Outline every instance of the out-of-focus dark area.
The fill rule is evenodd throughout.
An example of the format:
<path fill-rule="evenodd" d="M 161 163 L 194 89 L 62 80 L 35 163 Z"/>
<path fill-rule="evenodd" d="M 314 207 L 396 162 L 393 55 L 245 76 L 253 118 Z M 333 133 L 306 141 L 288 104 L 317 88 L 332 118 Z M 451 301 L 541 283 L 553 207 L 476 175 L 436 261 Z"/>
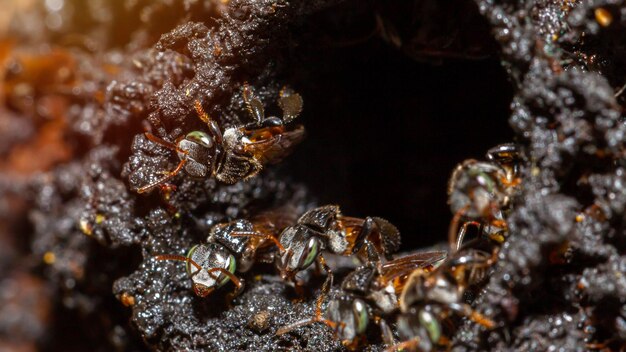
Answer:
<path fill-rule="evenodd" d="M 364 42 L 345 47 L 328 47 L 319 52 L 311 47 L 312 55 L 306 55 L 302 66 L 313 70 L 296 73 L 297 86 L 308 99 L 305 117 L 309 138 L 280 169 L 288 170 L 295 180 L 305 183 L 321 204 L 334 203 L 342 205 L 346 213 L 360 215 L 377 214 L 392 221 L 402 231 L 404 248 L 408 249 L 430 245 L 441 241 L 449 226 L 450 211 L 446 203 L 448 177 L 456 164 L 467 157 L 482 158 L 487 148 L 511 140 L 512 132 L 503 116 L 507 116 L 511 99 L 511 87 L 495 53 L 480 60 L 465 60 L 453 59 L 442 63 L 413 60 L 375 37 Z"/>
<path fill-rule="evenodd" d="M 457 333 L 445 336 L 453 350 L 620 350 L 626 342 L 624 231 L 626 199 L 624 97 L 624 65 L 626 14 L 623 0 L 531 0 L 518 2 L 415 0 L 392 1 L 358 0 L 163 0 L 105 1 L 60 0 L 0 1 L 0 351 L 269 350 L 338 351 L 344 349 L 324 324 L 314 324 L 278 338 L 276 328 L 310 316 L 321 284 L 312 278 L 302 302 L 266 263 L 244 275 L 247 285 L 243 294 L 231 302 L 226 296 L 229 286 L 204 299 L 194 295 L 183 264 L 153 260 L 156 253 L 184 254 L 192 245 L 204 241 L 212 225 L 287 204 L 301 213 L 315 205 L 338 204 L 346 216 L 381 216 L 400 228 L 403 252 L 446 242 L 452 214 L 447 204 L 447 181 L 455 165 L 469 158 L 484 159 L 487 149 L 505 142 L 518 142 L 524 156 L 521 190 L 506 217 L 508 235 L 486 280 L 466 294 L 467 302 L 498 324 L 491 330 L 462 319 L 449 322 Z M 280 164 L 269 166 L 251 180 L 226 186 L 213 178 L 193 179 L 182 173 L 172 179 L 175 191 L 138 194 L 136 190 L 177 165 L 176 153 L 149 142 L 142 134 L 147 131 L 171 142 L 191 131 L 206 129 L 194 110 L 196 100 L 222 128 L 250 123 L 241 94 L 245 81 L 253 87 L 270 115 L 280 114 L 276 100 L 285 85 L 302 94 L 305 106 L 299 119 L 308 135 Z M 366 350 L 384 350 L 380 338 L 372 336 Z M 249 323 L 260 316 L 266 318 L 266 329 Z"/>

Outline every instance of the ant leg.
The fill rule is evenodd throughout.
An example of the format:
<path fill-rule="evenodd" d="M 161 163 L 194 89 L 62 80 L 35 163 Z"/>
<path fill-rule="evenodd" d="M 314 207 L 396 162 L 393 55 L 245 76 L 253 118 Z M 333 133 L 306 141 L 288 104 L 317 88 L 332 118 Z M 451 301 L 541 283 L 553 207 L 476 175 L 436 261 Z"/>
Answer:
<path fill-rule="evenodd" d="M 187 154 L 188 153 L 182 150 L 175 144 L 167 141 L 149 132 L 144 132 L 145 137 L 149 140 L 153 142 L 169 149 L 174 150 L 178 152 Z"/>
<path fill-rule="evenodd" d="M 370 241 L 365 239 L 364 244 L 365 246 L 368 259 L 369 262 L 374 262 L 378 264 L 379 266 L 382 265 L 383 260 L 382 262 L 381 258 L 390 259 L 383 253 L 381 253 L 375 245 Z"/>
<path fill-rule="evenodd" d="M 159 187 L 160 190 L 164 195 L 167 201 L 168 200 L 170 199 L 171 193 L 176 191 L 177 187 L 176 185 L 168 183 L 162 183 L 164 184 L 160 184 Z"/>
<path fill-rule="evenodd" d="M 279 241 L 275 236 L 271 234 L 267 234 L 256 232 L 236 232 L 231 234 L 231 236 L 236 237 L 257 237 L 268 240 L 274 242 L 274 243 L 281 252 L 285 252 L 285 249 Z"/>
<path fill-rule="evenodd" d="M 152 182 L 147 185 L 140 188 L 137 191 L 139 194 L 147 192 L 176 176 L 183 168 L 187 162 L 187 158 L 182 158 L 177 167 L 172 171 L 165 172 L 165 176 L 157 180 Z"/>
<path fill-rule="evenodd" d="M 415 337 L 415 338 L 399 343 L 390 347 L 385 350 L 385 352 L 391 352 L 402 351 L 406 349 L 411 350 L 416 350 L 418 346 L 419 342 L 419 338 Z"/>
<path fill-rule="evenodd" d="M 465 231 L 459 231 L 459 224 L 461 219 L 467 211 L 471 205 L 467 205 L 457 211 L 454 215 L 449 228 L 449 236 L 450 255 L 456 252 L 460 246 L 460 243 L 462 243 L 464 235 L 465 235 Z"/>
<path fill-rule="evenodd" d="M 323 268 L 319 262 L 320 261 L 315 261 L 314 272 L 315 276 L 319 277 L 320 276 L 322 275 Z"/>
<path fill-rule="evenodd" d="M 322 312 L 322 306 L 324 299 L 328 294 L 333 282 L 334 276 L 322 255 L 320 254 L 317 259 L 320 264 L 324 269 L 327 273 L 327 277 L 322 287 L 321 293 L 316 302 L 316 317 L 321 320 Z"/>
<path fill-rule="evenodd" d="M 488 329 L 493 329 L 496 325 L 494 321 L 478 312 L 472 309 L 468 304 L 462 303 L 454 303 L 447 305 L 450 309 L 468 318 L 472 321 Z"/>
<path fill-rule="evenodd" d="M 183 166 L 187 163 L 187 158 L 182 158 L 177 167 L 172 171 L 165 172 L 165 177 L 162 178 L 138 189 L 137 191 L 139 194 L 147 192 L 167 181 L 173 177 L 182 170 Z M 175 144 L 164 140 L 156 136 L 149 132 L 145 132 L 144 134 L 147 139 L 155 143 L 167 148 L 186 155 L 189 153 L 181 149 Z M 169 192 L 173 189 L 167 186 L 165 196 L 169 199 Z"/>
<path fill-rule="evenodd" d="M 337 326 L 341 326 L 342 328 L 346 325 L 343 322 L 339 323 L 334 322 L 326 319 L 321 316 L 321 310 L 319 314 L 316 308 L 316 313 L 315 317 L 308 319 L 301 320 L 283 327 L 276 331 L 275 335 L 279 336 L 287 333 L 295 329 L 315 323 L 322 323 L 328 326 L 333 330 L 337 328 Z"/>
<path fill-rule="evenodd" d="M 468 279 L 468 283 L 471 285 L 479 282 L 483 280 L 487 276 L 487 272 L 490 267 L 497 262 L 498 249 L 493 249 L 491 257 L 482 262 L 475 265 L 471 268 Z"/>
<path fill-rule="evenodd" d="M 475 226 L 480 232 L 482 224 L 480 222 L 474 221 L 466 221 L 468 222 L 464 222 L 460 230 L 457 235 L 457 237 L 455 241 L 455 252 L 459 250 L 459 249 L 463 243 L 464 238 L 467 232 L 468 227 L 471 226 Z"/>
<path fill-rule="evenodd" d="M 283 327 L 276 331 L 275 335 L 279 336 L 287 333 L 295 329 L 315 323 L 323 323 L 334 329 L 338 324 L 334 322 L 321 318 L 320 318 L 316 317 L 309 319 L 301 320 Z"/>
<path fill-rule="evenodd" d="M 471 315 L 469 316 L 470 320 L 471 320 L 484 327 L 489 329 L 493 329 L 495 326 L 495 322 L 483 315 L 475 311 L 472 311 Z"/>
<path fill-rule="evenodd" d="M 154 256 L 155 259 L 160 261 L 169 260 L 181 261 L 192 264 L 192 265 L 198 269 L 198 271 L 202 270 L 201 266 L 191 259 L 187 257 L 178 255 L 162 254 L 164 255 L 158 255 Z"/>
<path fill-rule="evenodd" d="M 506 221 L 505 221 L 501 219 L 494 219 L 496 220 L 492 220 L 491 225 L 493 225 L 495 227 L 501 228 L 505 230 L 505 232 L 508 228 Z"/>
<path fill-rule="evenodd" d="M 323 285 L 320 295 L 316 301 L 316 305 L 315 316 L 312 318 L 299 321 L 281 328 L 276 333 L 276 335 L 280 336 L 297 328 L 319 322 L 320 323 L 324 323 L 332 329 L 336 329 L 338 325 L 344 327 L 345 323 L 337 323 L 323 318 L 322 313 L 322 307 L 325 297 L 327 297 L 333 282 L 333 276 L 331 271 L 324 258 L 320 255 L 318 258 L 320 265 L 328 272 L 328 276 Z"/>
<path fill-rule="evenodd" d="M 512 177 L 508 177 L 504 176 L 506 177 L 501 177 L 500 180 L 505 187 L 515 187 L 521 184 L 522 183 L 522 179 L 520 177 L 510 178 Z"/>
<path fill-rule="evenodd" d="M 173 205 L 172 205 L 170 201 L 173 193 L 177 188 L 177 186 L 169 183 L 159 184 L 159 190 L 163 197 L 163 200 L 168 212 L 172 215 L 176 215 L 178 213 L 178 209 Z"/>
<path fill-rule="evenodd" d="M 615 340 L 615 338 L 610 338 L 610 339 L 603 341 L 605 342 L 600 342 L 586 343 L 585 346 L 589 349 L 598 350 L 602 350 L 607 348 L 609 344 Z M 620 348 L 620 352 L 621 351 L 625 350 L 622 348 L 624 347 L 623 345 L 621 350 Z"/>
<path fill-rule="evenodd" d="M 306 290 L 304 289 L 304 285 L 302 281 L 297 279 L 296 277 L 293 277 L 292 280 L 297 297 L 293 302 L 296 303 L 300 303 L 305 301 Z"/>
<path fill-rule="evenodd" d="M 197 99 L 195 102 L 195 107 L 198 117 L 205 123 L 206 123 L 213 135 L 216 139 L 217 144 L 223 144 L 223 139 L 221 131 L 213 119 L 206 113 L 201 104 Z"/>
<path fill-rule="evenodd" d="M 376 219 L 371 217 L 367 217 L 363 222 L 360 230 L 354 241 L 354 246 L 352 250 L 353 254 L 359 252 L 365 245 L 367 257 L 367 261 L 380 262 L 380 258 L 387 257 L 383 249 L 377 247 L 371 242 L 368 239 L 372 234 L 377 233 L 382 237 L 381 233 L 380 228 L 376 222 Z M 380 238 L 380 243 L 382 243 L 384 239 Z"/>

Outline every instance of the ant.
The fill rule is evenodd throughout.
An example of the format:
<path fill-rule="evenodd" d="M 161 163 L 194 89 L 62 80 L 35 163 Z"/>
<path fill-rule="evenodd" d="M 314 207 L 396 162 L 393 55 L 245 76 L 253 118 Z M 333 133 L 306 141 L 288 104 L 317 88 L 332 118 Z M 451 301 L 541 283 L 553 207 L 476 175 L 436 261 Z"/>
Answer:
<path fill-rule="evenodd" d="M 230 295 L 232 299 L 240 294 L 244 286 L 243 279 L 237 277 L 234 272 L 245 272 L 249 270 L 254 262 L 270 262 L 273 258 L 273 246 L 283 250 L 282 246 L 277 240 L 274 234 L 295 221 L 294 211 L 285 208 L 261 213 L 250 220 L 240 219 L 226 223 L 217 224 L 211 228 L 206 243 L 196 245 L 191 248 L 186 256 L 166 254 L 156 255 L 156 260 L 173 260 L 187 262 L 186 270 L 193 282 L 193 290 L 198 297 L 206 297 L 216 289 L 231 281 L 236 287 L 236 291 Z"/>
<path fill-rule="evenodd" d="M 488 161 L 466 160 L 455 168 L 450 178 L 448 186 L 448 202 L 454 215 L 449 232 L 449 240 L 452 253 L 459 249 L 469 225 L 475 226 L 489 238 L 499 243 L 504 241 L 507 228 L 503 213 L 510 204 L 511 199 L 521 182 L 520 173 L 522 154 L 517 144 L 503 144 L 490 149 L 487 153 Z M 462 218 L 472 219 L 463 223 L 461 230 L 457 231 Z"/>
<path fill-rule="evenodd" d="M 356 255 L 363 261 L 378 260 L 381 256 L 386 259 L 394 252 L 398 250 L 400 243 L 400 234 L 396 227 L 384 219 L 376 217 L 366 217 L 365 219 L 342 216 L 338 205 L 327 205 L 312 209 L 300 216 L 295 225 L 285 228 L 280 235 L 279 242 L 284 250 L 280 250 L 275 262 L 277 268 L 283 279 L 293 281 L 297 273 L 304 270 L 317 260 L 329 275 L 329 278 L 332 282 L 332 275 L 321 253 L 322 250 L 327 250 L 332 253 L 345 256 Z"/>
<path fill-rule="evenodd" d="M 471 249 L 464 249 L 440 265 L 434 270 L 428 270 L 420 267 L 413 271 L 403 289 L 399 301 L 400 313 L 397 319 L 397 329 L 400 336 L 405 341 L 392 347 L 387 351 L 393 351 L 407 349 L 425 351 L 432 351 L 443 345 L 448 345 L 450 341 L 445 337 L 443 323 L 454 314 L 468 318 L 472 321 L 488 329 L 494 328 L 495 324 L 492 320 L 473 310 L 467 303 L 463 302 L 464 294 L 469 286 L 476 284 L 484 278 L 486 270 L 495 263 L 497 250 L 490 254 L 481 250 Z"/>
<path fill-rule="evenodd" d="M 138 189 L 137 193 L 144 193 L 164 184 L 183 170 L 188 175 L 194 178 L 202 178 L 215 177 L 218 181 L 228 184 L 233 184 L 241 180 L 246 180 L 256 175 L 267 164 L 279 162 L 299 143 L 303 140 L 305 134 L 303 125 L 298 125 L 292 130 L 287 130 L 286 125 L 298 117 L 303 107 L 303 101 L 300 95 L 285 88 L 281 90 L 278 104 L 284 113 L 282 119 L 274 116 L 266 117 L 262 103 L 249 86 L 244 83 L 243 90 L 243 99 L 254 122 L 241 126 L 227 128 L 223 133 L 217 124 L 204 110 L 200 102 L 196 101 L 195 106 L 198 116 L 208 127 L 208 131 L 193 131 L 177 139 L 175 143 L 166 141 L 148 132 L 144 133 L 148 140 L 175 151 L 180 161 L 172 171 L 163 171 L 164 176 Z"/>
<path fill-rule="evenodd" d="M 385 263 L 377 262 L 370 262 L 356 269 L 346 276 L 340 287 L 340 293 L 330 301 L 323 315 L 322 306 L 324 299 L 328 294 L 329 287 L 325 286 L 317 300 L 315 317 L 291 324 L 278 330 L 276 335 L 282 335 L 296 328 L 318 322 L 328 325 L 346 348 L 356 350 L 365 338 L 365 333 L 371 320 L 377 323 L 380 328 L 383 340 L 387 344 L 391 346 L 395 343 L 392 330 L 383 317 L 392 313 L 398 308 L 398 297 L 410 273 L 419 268 L 426 271 L 432 270 L 445 259 L 448 254 L 444 251 L 433 251 L 412 254 Z"/>

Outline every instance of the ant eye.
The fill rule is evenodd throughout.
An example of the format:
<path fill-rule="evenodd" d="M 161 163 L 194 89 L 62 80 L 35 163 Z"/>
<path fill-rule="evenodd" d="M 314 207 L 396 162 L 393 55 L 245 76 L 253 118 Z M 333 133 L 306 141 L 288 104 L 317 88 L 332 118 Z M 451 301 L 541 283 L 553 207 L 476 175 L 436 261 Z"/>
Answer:
<path fill-rule="evenodd" d="M 192 259 L 195 253 L 199 246 L 200 245 L 195 245 L 188 251 L 187 256 L 187 258 Z M 197 271 L 198 269 L 194 267 L 193 268 L 194 270 L 192 271 L 192 264 L 189 262 L 187 262 L 186 266 L 186 270 L 189 275 L 190 275 Z"/>
<path fill-rule="evenodd" d="M 311 265 L 316 258 L 319 250 L 319 242 L 316 238 L 312 237 L 309 241 L 307 246 L 303 251 L 302 255 L 306 255 L 306 257 L 301 267 L 301 269 L 303 269 Z"/>
<path fill-rule="evenodd" d="M 186 135 L 185 139 L 203 146 L 209 148 L 213 146 L 213 142 L 210 136 L 206 133 L 199 131 L 192 131 Z"/>
<path fill-rule="evenodd" d="M 353 306 L 353 312 L 356 324 L 356 330 L 357 334 L 363 334 L 368 326 L 369 319 L 368 313 L 364 302 L 359 299 L 355 299 Z"/>
<path fill-rule="evenodd" d="M 226 265 L 226 269 L 230 272 L 234 274 L 236 270 L 236 261 L 234 256 L 231 254 L 228 258 Z M 227 283 L 230 279 L 231 278 L 225 275 L 224 274 L 224 278 L 220 281 L 219 286 L 221 286 Z"/>
<path fill-rule="evenodd" d="M 495 193 L 496 186 L 495 182 L 488 174 L 484 172 L 480 172 L 477 178 L 479 183 L 485 187 L 489 193 Z"/>
<path fill-rule="evenodd" d="M 428 332 L 431 341 L 436 342 L 440 340 L 441 334 L 441 327 L 439 323 L 432 313 L 425 310 L 421 310 L 418 314 L 420 323 L 425 327 Z"/>

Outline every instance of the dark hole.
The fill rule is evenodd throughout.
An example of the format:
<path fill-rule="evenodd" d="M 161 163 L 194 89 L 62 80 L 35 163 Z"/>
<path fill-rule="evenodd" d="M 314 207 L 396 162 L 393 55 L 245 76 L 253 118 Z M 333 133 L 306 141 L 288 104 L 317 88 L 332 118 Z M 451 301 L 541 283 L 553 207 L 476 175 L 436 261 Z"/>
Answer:
<path fill-rule="evenodd" d="M 467 158 L 483 158 L 487 149 L 497 144 L 510 141 L 513 134 L 507 123 L 512 90 L 504 70 L 493 55 L 481 60 L 455 59 L 437 63 L 416 61 L 376 37 L 355 44 L 340 47 L 317 42 L 300 50 L 303 61 L 295 72 L 294 86 L 304 97 L 305 107 L 302 119 L 309 136 L 289 159 L 283 170 L 308 186 L 320 204 L 335 203 L 341 205 L 344 214 L 356 216 L 381 216 L 395 224 L 401 230 L 404 250 L 445 240 L 451 215 L 446 203 L 446 187 L 449 175 L 456 164 Z M 485 40 L 489 40 L 489 33 L 485 31 Z"/>

